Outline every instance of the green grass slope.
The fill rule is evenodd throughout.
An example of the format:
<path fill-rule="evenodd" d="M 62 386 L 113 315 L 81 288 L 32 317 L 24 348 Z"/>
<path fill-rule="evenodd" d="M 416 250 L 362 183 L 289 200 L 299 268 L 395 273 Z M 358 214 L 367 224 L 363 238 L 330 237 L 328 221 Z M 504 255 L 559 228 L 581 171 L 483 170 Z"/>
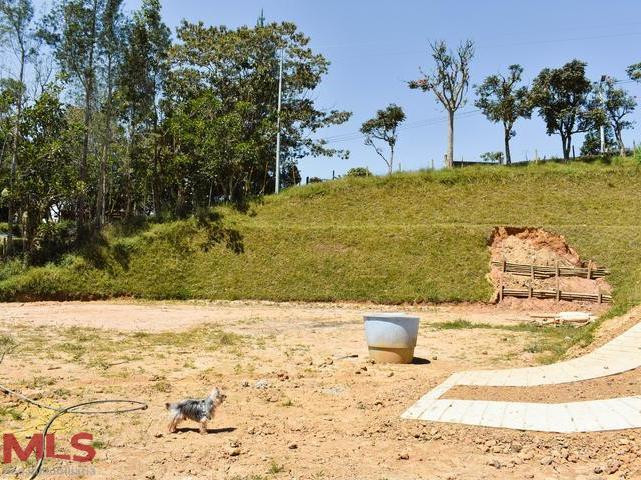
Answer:
<path fill-rule="evenodd" d="M 641 165 L 631 160 L 608 165 L 583 163 L 534 165 L 523 167 L 481 167 L 447 171 L 398 174 L 388 177 L 345 179 L 289 189 L 277 197 L 269 197 L 251 207 L 247 214 L 222 207 L 215 212 L 218 217 L 206 222 L 195 219 L 151 225 L 128 236 L 113 228 L 104 232 L 105 242 L 90 251 L 67 256 L 58 263 L 23 271 L 11 263 L 0 268 L 0 300 L 90 298 L 129 295 L 146 298 L 255 299 L 321 301 L 350 300 L 389 303 L 414 302 L 481 301 L 489 299 L 492 292 L 484 277 L 489 267 L 488 237 L 494 226 L 538 226 L 564 235 L 585 259 L 592 258 L 613 270 L 610 279 L 615 288 L 616 312 L 641 302 Z"/>

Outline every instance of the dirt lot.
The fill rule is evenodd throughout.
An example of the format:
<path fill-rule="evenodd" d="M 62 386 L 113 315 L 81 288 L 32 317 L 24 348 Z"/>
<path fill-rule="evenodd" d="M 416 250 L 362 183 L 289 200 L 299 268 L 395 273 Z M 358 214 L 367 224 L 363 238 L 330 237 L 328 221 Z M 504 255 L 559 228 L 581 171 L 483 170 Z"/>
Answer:
<path fill-rule="evenodd" d="M 555 435 L 468 427 L 400 420 L 400 413 L 454 371 L 473 368 L 496 368 L 532 365 L 537 359 L 527 346 L 537 340 L 537 333 L 496 328 L 438 329 L 436 322 L 463 320 L 497 326 L 514 325 L 529 318 L 525 309 L 479 305 L 400 308 L 422 317 L 416 364 L 401 367 L 368 363 L 360 314 L 367 311 L 399 309 L 364 305 L 282 304 L 251 302 L 201 303 L 138 303 L 121 302 L 0 304 L 0 335 L 10 336 L 18 346 L 0 365 L 0 382 L 52 406 L 105 398 L 132 398 L 149 403 L 147 411 L 125 415 L 93 417 L 65 416 L 54 425 L 61 453 L 69 450 L 67 439 L 76 431 L 92 432 L 98 454 L 90 467 L 74 463 L 75 472 L 97 479 L 340 479 L 641 478 L 641 432 L 631 431 L 597 434 Z M 164 402 L 204 395 L 216 384 L 229 395 L 206 435 L 198 435 L 195 424 L 185 423 L 177 434 L 168 434 Z M 0 395 L 0 423 L 3 432 L 14 432 L 22 439 L 41 429 L 49 413 Z M 69 465 L 56 460 L 47 460 L 47 469 Z M 13 464 L 28 471 L 34 464 Z"/>

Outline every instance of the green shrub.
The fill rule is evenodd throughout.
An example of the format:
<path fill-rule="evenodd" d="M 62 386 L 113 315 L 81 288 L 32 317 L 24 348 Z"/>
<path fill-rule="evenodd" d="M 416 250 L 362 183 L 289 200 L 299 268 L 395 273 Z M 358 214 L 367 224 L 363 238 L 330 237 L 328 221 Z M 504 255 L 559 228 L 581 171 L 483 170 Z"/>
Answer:
<path fill-rule="evenodd" d="M 347 177 L 369 177 L 373 175 L 367 167 L 355 167 L 350 169 L 349 169 L 346 174 Z"/>

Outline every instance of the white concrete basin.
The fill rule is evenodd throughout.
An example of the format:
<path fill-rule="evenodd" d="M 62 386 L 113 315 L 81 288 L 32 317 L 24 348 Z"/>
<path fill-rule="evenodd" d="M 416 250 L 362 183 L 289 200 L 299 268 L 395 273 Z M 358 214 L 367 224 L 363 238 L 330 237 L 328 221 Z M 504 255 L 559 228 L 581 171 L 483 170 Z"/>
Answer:
<path fill-rule="evenodd" d="M 375 313 L 364 315 L 365 334 L 370 356 L 378 363 L 411 363 L 413 358 L 414 350 L 417 340 L 420 318 L 409 316 L 404 313 Z"/>

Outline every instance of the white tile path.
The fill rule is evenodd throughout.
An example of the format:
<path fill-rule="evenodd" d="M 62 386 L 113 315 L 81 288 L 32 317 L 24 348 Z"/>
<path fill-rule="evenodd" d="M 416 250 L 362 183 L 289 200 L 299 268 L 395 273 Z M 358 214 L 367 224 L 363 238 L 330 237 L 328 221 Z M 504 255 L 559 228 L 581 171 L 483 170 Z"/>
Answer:
<path fill-rule="evenodd" d="M 641 322 L 605 345 L 584 356 L 551 365 L 514 369 L 466 371 L 453 374 L 444 382 L 429 392 L 403 413 L 401 418 L 419 420 L 515 429 L 565 433 L 615 430 L 631 428 L 641 428 L 641 396 L 624 397 L 601 400 L 549 404 L 539 403 L 473 400 L 440 399 L 442 395 L 451 388 L 458 385 L 481 386 L 504 386 L 525 387 L 566 383 L 592 379 L 621 373 L 641 366 Z"/>

